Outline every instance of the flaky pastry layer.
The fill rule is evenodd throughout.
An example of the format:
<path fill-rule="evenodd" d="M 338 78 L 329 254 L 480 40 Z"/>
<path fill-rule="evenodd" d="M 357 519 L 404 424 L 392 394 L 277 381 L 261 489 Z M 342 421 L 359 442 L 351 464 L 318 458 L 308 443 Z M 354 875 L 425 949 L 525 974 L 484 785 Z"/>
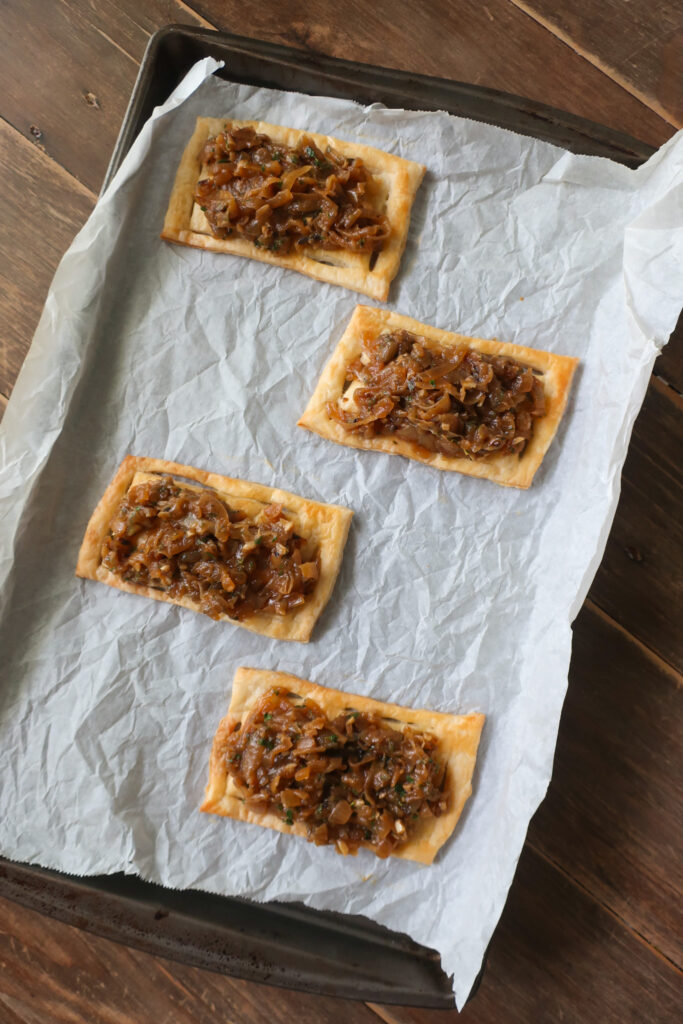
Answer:
<path fill-rule="evenodd" d="M 122 462 L 89 521 L 79 554 L 76 570 L 76 576 L 100 581 L 120 590 L 198 611 L 198 604 L 187 596 L 173 598 L 163 591 L 145 585 L 127 582 L 101 565 L 101 549 L 113 516 L 130 487 L 155 475 L 170 475 L 188 490 L 212 489 L 233 508 L 253 516 L 267 504 L 282 504 L 284 513 L 294 522 L 297 534 L 318 546 L 320 562 L 319 577 L 314 591 L 303 605 L 281 616 L 259 612 L 240 622 L 222 613 L 220 619 L 272 638 L 307 642 L 318 618 L 328 601 L 338 574 L 353 512 L 345 507 L 315 502 L 276 488 L 231 478 L 161 459 L 127 456 Z"/>
<path fill-rule="evenodd" d="M 230 120 L 200 117 L 182 157 L 168 205 L 161 237 L 165 240 L 216 252 L 235 254 L 297 271 L 317 280 L 339 285 L 380 300 L 387 300 L 391 280 L 396 276 L 407 239 L 412 203 L 425 172 L 424 166 L 365 145 L 344 142 L 328 136 L 255 121 Z M 304 136 L 309 137 L 323 153 L 328 145 L 346 157 L 362 159 L 370 173 L 381 182 L 386 196 L 385 212 L 391 225 L 391 234 L 370 270 L 371 254 L 309 247 L 303 252 L 279 254 L 256 246 L 248 239 L 237 237 L 215 238 L 203 212 L 194 200 L 195 187 L 202 174 L 201 155 L 207 140 L 224 130 L 226 125 L 234 127 L 249 127 L 268 136 L 278 144 L 295 147 Z"/>
<path fill-rule="evenodd" d="M 556 432 L 567 403 L 571 382 L 579 359 L 499 341 L 474 338 L 442 330 L 390 311 L 358 305 L 338 345 L 323 372 L 298 425 L 337 443 L 354 448 L 380 451 L 401 455 L 440 469 L 491 480 L 502 485 L 528 489 Z M 443 349 L 465 347 L 490 356 L 502 355 L 539 371 L 543 383 L 546 402 L 546 413 L 535 421 L 532 436 L 521 455 L 502 454 L 479 460 L 453 457 L 429 451 L 416 443 L 387 435 L 364 437 L 346 429 L 327 415 L 326 404 L 339 400 L 343 396 L 347 366 L 360 357 L 363 341 L 394 330 L 406 330 Z"/>
<path fill-rule="evenodd" d="M 439 741 L 439 756 L 446 761 L 446 789 L 449 795 L 448 811 L 438 817 L 420 820 L 408 841 L 393 852 L 392 856 L 430 865 L 440 848 L 452 834 L 472 789 L 472 780 L 479 741 L 485 718 L 483 714 L 476 713 L 460 716 L 419 709 L 412 709 L 324 687 L 282 672 L 240 667 L 235 674 L 228 714 L 220 723 L 214 738 L 210 759 L 209 780 L 201 810 L 298 836 L 306 836 L 305 825 L 299 821 L 289 825 L 275 812 L 254 810 L 246 806 L 227 771 L 222 753 L 226 739 L 266 692 L 277 686 L 289 693 L 314 700 L 330 719 L 348 710 L 377 714 L 391 727 L 400 730 L 405 726 L 433 734 Z"/>

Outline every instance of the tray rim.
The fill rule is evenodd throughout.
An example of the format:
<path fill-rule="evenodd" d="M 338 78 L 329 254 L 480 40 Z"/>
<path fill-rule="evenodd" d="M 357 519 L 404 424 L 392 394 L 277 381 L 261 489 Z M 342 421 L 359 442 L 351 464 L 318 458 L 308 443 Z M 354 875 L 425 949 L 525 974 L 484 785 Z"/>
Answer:
<path fill-rule="evenodd" d="M 115 146 L 104 178 L 101 193 L 107 188 L 135 138 L 133 120 L 140 102 L 149 66 L 157 59 L 159 50 L 170 36 L 184 36 L 195 40 L 214 41 L 247 55 L 253 55 L 254 50 L 271 61 L 300 67 L 306 61 L 320 74 L 331 80 L 352 81 L 358 73 L 374 76 L 387 88 L 392 89 L 389 80 L 397 79 L 409 86 L 417 85 L 425 89 L 449 89 L 459 96 L 494 104 L 501 108 L 523 112 L 529 120 L 536 119 L 540 123 L 560 126 L 593 144 L 612 150 L 611 154 L 598 154 L 636 167 L 656 152 L 656 147 L 627 134 L 555 107 L 511 93 L 469 83 L 379 66 L 375 66 L 288 47 L 277 43 L 202 27 L 172 23 L 156 30 L 149 38 Z M 500 124 L 492 117 L 484 123 Z M 533 137 L 540 136 L 520 131 Z"/>
<path fill-rule="evenodd" d="M 341 978 L 334 976 L 331 953 L 317 958 L 328 966 L 326 975 L 316 963 L 316 954 L 307 952 L 297 964 L 282 963 L 282 946 L 288 929 L 308 927 L 311 914 L 323 916 L 316 923 L 331 951 L 342 941 L 356 941 L 357 970 L 376 957 L 398 957 L 405 969 L 421 962 L 424 982 L 429 974 L 445 976 L 440 968 L 438 953 L 365 918 L 317 911 L 297 903 L 258 903 L 242 897 L 216 896 L 201 890 L 175 890 L 125 874 L 79 876 L 0 857 L 0 896 L 63 923 L 148 954 L 228 976 L 307 993 L 358 1002 L 376 1002 L 433 1009 L 452 1009 L 456 1006 L 449 982 L 441 990 L 397 985 L 393 980 L 359 976 L 355 969 L 346 968 Z M 187 897 L 201 904 L 219 901 L 213 912 L 229 907 L 232 916 L 219 922 L 192 912 Z M 475 994 L 484 971 L 484 964 L 469 996 Z M 245 928 L 244 920 L 257 917 L 256 927 Z M 132 882 L 144 895 L 126 892 Z M 292 947 L 291 960 L 302 956 L 299 948 Z"/>

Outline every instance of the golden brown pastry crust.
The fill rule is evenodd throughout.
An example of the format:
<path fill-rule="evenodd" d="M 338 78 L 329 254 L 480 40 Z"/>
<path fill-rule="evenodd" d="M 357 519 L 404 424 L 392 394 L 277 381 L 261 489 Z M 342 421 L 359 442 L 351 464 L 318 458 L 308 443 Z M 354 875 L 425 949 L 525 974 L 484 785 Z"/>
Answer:
<path fill-rule="evenodd" d="M 418 709 L 411 709 L 324 687 L 282 672 L 239 667 L 236 671 L 228 713 L 220 723 L 214 738 L 210 759 L 209 780 L 201 810 L 300 836 L 306 836 L 305 825 L 296 822 L 290 826 L 273 812 L 258 812 L 246 806 L 226 770 L 221 751 L 226 738 L 266 691 L 276 686 L 314 700 L 330 718 L 350 709 L 380 714 L 391 727 L 398 728 L 405 724 L 438 737 L 440 756 L 446 760 L 447 789 L 450 795 L 448 811 L 439 817 L 420 821 L 410 839 L 391 855 L 425 864 L 431 864 L 437 852 L 450 836 L 472 791 L 472 780 L 479 741 L 485 716 L 477 713 L 459 716 Z"/>
<path fill-rule="evenodd" d="M 88 524 L 79 554 L 76 570 L 76 576 L 101 581 L 117 589 L 199 611 L 198 605 L 186 596 L 174 600 L 161 590 L 125 581 L 102 566 L 100 552 L 112 517 L 131 485 L 144 479 L 146 474 L 159 474 L 182 478 L 182 486 L 198 490 L 189 481 L 214 490 L 234 508 L 253 514 L 261 506 L 272 503 L 282 504 L 288 517 L 295 522 L 297 533 L 319 546 L 320 574 L 315 590 L 305 604 L 283 616 L 257 613 L 240 623 L 224 614 L 219 618 L 271 638 L 307 642 L 314 626 L 330 596 L 341 565 L 344 547 L 353 513 L 347 508 L 310 501 L 294 494 L 263 485 L 230 478 L 161 459 L 127 456 L 104 493 Z"/>
<path fill-rule="evenodd" d="M 161 237 L 165 240 L 203 249 L 243 256 L 295 270 L 318 280 L 342 286 L 380 300 L 386 300 L 391 280 L 396 276 L 407 238 L 412 203 L 425 171 L 424 166 L 365 145 L 343 142 L 328 136 L 252 121 L 200 118 L 182 157 L 170 198 Z M 385 212 L 392 226 L 391 235 L 377 258 L 372 270 L 369 269 L 371 254 L 310 248 L 304 253 L 277 254 L 256 246 L 245 238 L 218 239 L 212 234 L 208 221 L 194 201 L 195 186 L 201 175 L 201 153 L 208 138 L 221 132 L 227 124 L 236 127 L 251 127 L 258 133 L 264 133 L 277 143 L 293 147 L 306 135 L 323 151 L 329 145 L 347 158 L 361 158 L 370 172 L 383 183 L 387 195 Z"/>
<path fill-rule="evenodd" d="M 571 381 L 578 363 L 578 359 L 508 343 L 464 336 L 429 326 L 408 317 L 385 310 L 358 305 L 338 345 L 323 372 L 306 409 L 297 424 L 337 443 L 351 447 L 399 454 L 437 468 L 488 479 L 503 485 L 528 488 L 556 432 L 567 402 Z M 480 461 L 452 457 L 428 451 L 415 443 L 385 435 L 366 438 L 349 431 L 327 415 L 326 404 L 342 397 L 347 365 L 360 356 L 363 339 L 375 337 L 384 332 L 400 329 L 407 330 L 442 348 L 466 347 L 488 355 L 503 355 L 542 372 L 546 401 L 546 414 L 535 422 L 533 434 L 522 455 L 497 455 Z"/>

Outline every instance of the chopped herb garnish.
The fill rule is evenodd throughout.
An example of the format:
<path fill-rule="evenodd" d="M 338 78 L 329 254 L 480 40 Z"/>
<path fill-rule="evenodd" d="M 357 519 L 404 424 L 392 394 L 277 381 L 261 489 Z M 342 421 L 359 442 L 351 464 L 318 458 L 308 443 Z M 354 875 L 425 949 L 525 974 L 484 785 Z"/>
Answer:
<path fill-rule="evenodd" d="M 354 852 L 360 846 L 371 846 L 382 857 L 389 855 L 411 838 L 415 817 L 433 817 L 446 809 L 448 797 L 440 774 L 417 768 L 419 756 L 428 756 L 435 748 L 438 739 L 428 734 L 399 733 L 382 720 L 381 715 L 342 706 L 332 718 L 311 698 L 304 700 L 285 685 L 278 700 L 273 701 L 274 689 L 270 689 L 248 713 L 262 723 L 255 739 L 269 749 L 273 741 L 278 755 L 269 756 L 254 743 L 248 745 L 238 730 L 227 737 L 224 765 L 248 801 L 258 800 L 259 813 L 274 812 L 283 823 L 301 825 L 309 840 L 319 844 L 336 844 L 341 851 Z M 235 751 L 247 751 L 243 767 L 230 765 L 230 755 Z M 408 776 L 420 783 L 405 796 L 404 784 Z M 390 758 L 383 754 L 390 741 L 395 751 Z M 306 738 L 304 745 L 296 741 L 297 730 Z M 357 715 L 360 721 L 350 730 L 347 726 Z"/>

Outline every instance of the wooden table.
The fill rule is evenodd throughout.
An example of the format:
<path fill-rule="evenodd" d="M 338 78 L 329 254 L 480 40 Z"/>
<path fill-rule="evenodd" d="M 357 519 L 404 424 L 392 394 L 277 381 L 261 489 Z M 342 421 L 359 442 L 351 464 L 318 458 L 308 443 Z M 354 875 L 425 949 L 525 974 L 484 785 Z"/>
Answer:
<path fill-rule="evenodd" d="M 683 656 L 679 630 L 681 585 L 680 454 L 683 354 L 680 330 L 656 365 L 625 466 L 620 504 L 601 568 L 576 623 L 570 681 L 549 794 L 533 822 L 479 993 L 461 1016 L 466 1023 L 678 1021 L 683 998 L 681 979 L 681 741 L 679 693 Z M 4 326 L 0 347 L 0 396 L 6 401 L 27 350 L 56 264 L 94 205 L 147 39 L 155 29 L 171 21 L 213 27 L 338 56 L 484 85 L 538 99 L 660 145 L 683 125 L 683 6 L 680 0 L 564 0 L 467 0 L 419 5 L 398 0 L 240 4 L 223 0 L 3 0 L 0 72 L 0 297 Z M 0 902 L 0 1020 L 4 1022 L 218 1022 L 273 1021 L 421 1024 L 454 1020 L 457 1013 L 370 1006 L 308 996 L 230 979 L 149 956 L 47 919 L 4 900 Z"/>

